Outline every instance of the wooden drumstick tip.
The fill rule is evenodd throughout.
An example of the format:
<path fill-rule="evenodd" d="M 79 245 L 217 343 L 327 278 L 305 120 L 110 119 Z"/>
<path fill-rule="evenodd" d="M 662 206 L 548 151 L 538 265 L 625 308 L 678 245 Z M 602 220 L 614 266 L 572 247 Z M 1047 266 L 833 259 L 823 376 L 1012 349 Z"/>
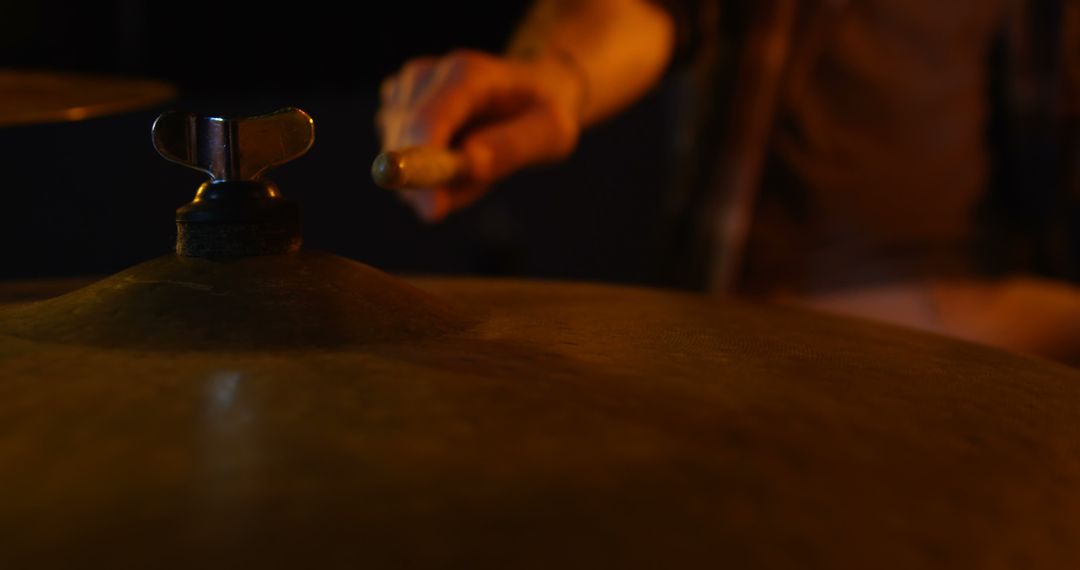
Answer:
<path fill-rule="evenodd" d="M 466 174 L 466 161 L 460 153 L 449 149 L 425 146 L 415 146 L 384 152 L 377 157 L 372 166 L 372 177 L 375 183 L 384 188 L 396 190 L 433 188 L 452 184 Z"/>
<path fill-rule="evenodd" d="M 403 156 L 399 152 L 389 151 L 378 155 L 373 162 L 371 169 L 371 175 L 374 182 L 379 186 L 386 189 L 400 189 L 404 187 L 405 180 Z"/>

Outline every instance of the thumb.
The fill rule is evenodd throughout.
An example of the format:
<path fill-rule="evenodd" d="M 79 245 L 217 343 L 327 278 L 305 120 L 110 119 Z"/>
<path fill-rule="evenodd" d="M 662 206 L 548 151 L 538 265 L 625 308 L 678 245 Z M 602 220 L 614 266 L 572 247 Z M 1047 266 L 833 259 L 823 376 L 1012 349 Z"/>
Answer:
<path fill-rule="evenodd" d="M 429 223 L 439 222 L 452 210 L 452 201 L 450 192 L 443 188 L 431 188 L 427 189 L 403 190 L 398 191 L 398 197 L 408 204 L 422 221 Z"/>

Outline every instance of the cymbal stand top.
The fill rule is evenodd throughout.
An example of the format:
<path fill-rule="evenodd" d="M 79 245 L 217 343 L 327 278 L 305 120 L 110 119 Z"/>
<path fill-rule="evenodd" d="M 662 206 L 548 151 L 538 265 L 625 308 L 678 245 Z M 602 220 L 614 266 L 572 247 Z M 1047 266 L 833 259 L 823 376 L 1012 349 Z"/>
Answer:
<path fill-rule="evenodd" d="M 300 109 L 286 108 L 266 115 L 238 118 L 211 117 L 179 112 L 165 113 L 156 120 L 152 129 L 153 143 L 159 154 L 168 160 L 208 174 L 212 178 L 199 186 L 194 200 L 176 211 L 177 236 L 176 253 L 183 256 L 222 259 L 298 252 L 302 241 L 299 207 L 294 203 L 284 200 L 275 184 L 263 177 L 265 171 L 306 154 L 314 142 L 314 130 L 312 118 Z"/>

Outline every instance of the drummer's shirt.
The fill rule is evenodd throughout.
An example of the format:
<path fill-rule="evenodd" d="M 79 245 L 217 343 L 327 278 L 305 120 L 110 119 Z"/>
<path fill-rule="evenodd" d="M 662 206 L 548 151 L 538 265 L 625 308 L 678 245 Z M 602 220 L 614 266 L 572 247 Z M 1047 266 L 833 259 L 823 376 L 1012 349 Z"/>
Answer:
<path fill-rule="evenodd" d="M 779 96 L 779 107 L 744 261 L 743 290 L 809 292 L 972 272 L 976 236 L 975 209 L 988 183 L 988 57 L 1002 20 L 1003 0 L 852 0 L 831 24 L 820 51 L 798 86 L 789 81 Z"/>

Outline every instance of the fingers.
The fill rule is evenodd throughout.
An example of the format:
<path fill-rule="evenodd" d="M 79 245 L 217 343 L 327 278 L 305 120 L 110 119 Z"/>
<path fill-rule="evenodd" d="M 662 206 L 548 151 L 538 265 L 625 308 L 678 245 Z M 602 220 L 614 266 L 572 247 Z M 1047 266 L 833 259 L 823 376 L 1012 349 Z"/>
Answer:
<path fill-rule="evenodd" d="M 397 75 L 384 81 L 380 87 L 381 106 L 376 115 L 376 125 L 382 137 L 382 147 L 386 150 L 423 143 L 423 141 L 412 142 L 422 137 L 411 131 L 411 120 L 412 108 L 416 100 L 430 90 L 436 73 L 436 59 L 431 57 L 421 57 L 408 62 Z"/>
<path fill-rule="evenodd" d="M 383 105 L 398 106 L 409 103 L 409 95 L 415 92 L 418 88 L 422 88 L 430 79 L 432 72 L 437 60 L 433 57 L 418 57 L 406 63 L 398 74 L 385 80 L 380 87 L 380 97 Z"/>
<path fill-rule="evenodd" d="M 555 102 L 564 98 L 553 96 L 551 84 L 526 63 L 506 60 L 472 51 L 459 51 L 439 59 L 419 58 L 406 64 L 396 76 L 384 82 L 380 88 L 381 107 L 375 118 L 382 137 L 383 150 L 393 150 L 418 145 L 448 147 L 454 140 L 466 159 L 467 175 L 451 187 L 400 192 L 400 196 L 426 221 L 439 221 L 450 212 L 476 200 L 495 181 L 525 166 L 564 158 L 576 145 L 579 127 L 577 114 Z"/>
<path fill-rule="evenodd" d="M 470 51 L 459 51 L 439 59 L 421 58 L 408 62 L 397 76 L 385 82 L 381 88 L 382 105 L 376 120 L 382 132 L 384 150 L 417 145 L 447 146 L 455 133 L 465 126 L 473 116 L 484 111 L 489 105 L 492 94 L 512 90 L 516 78 L 509 77 L 506 69 L 498 64 L 494 57 Z"/>

